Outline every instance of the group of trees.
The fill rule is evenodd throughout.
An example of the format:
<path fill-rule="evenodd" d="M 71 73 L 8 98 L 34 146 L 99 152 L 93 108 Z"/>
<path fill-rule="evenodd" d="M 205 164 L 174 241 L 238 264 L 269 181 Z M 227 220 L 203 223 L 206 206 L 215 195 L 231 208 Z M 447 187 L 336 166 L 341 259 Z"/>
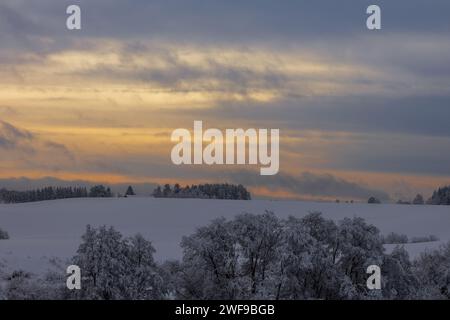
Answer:
<path fill-rule="evenodd" d="M 96 185 L 87 190 L 86 187 L 47 187 L 40 189 L 25 191 L 13 191 L 5 189 L 0 189 L 0 203 L 20 203 L 71 198 L 78 198 L 93 197 L 97 198 L 101 197 L 105 198 L 114 196 L 110 188 L 103 185 Z M 162 189 L 159 185 L 153 192 L 153 196 L 159 198 L 189 198 L 214 199 L 251 200 L 251 195 L 243 185 L 222 184 L 212 184 L 194 185 L 182 187 L 178 184 L 171 186 L 167 183 Z M 132 186 L 129 186 L 126 191 L 124 197 L 135 196 L 136 194 Z"/>
<path fill-rule="evenodd" d="M 70 198 L 76 198 L 87 197 L 87 192 L 86 188 L 82 187 L 78 187 L 74 188 L 70 187 L 45 187 L 45 188 L 33 190 L 25 191 L 11 191 L 4 189 L 0 189 L 0 202 L 9 203 L 19 203 L 40 201 Z"/>
<path fill-rule="evenodd" d="M 426 202 L 421 194 L 417 194 L 412 201 L 407 201 L 401 200 L 397 201 L 397 204 L 404 204 L 411 205 L 409 204 L 418 205 L 422 205 L 426 204 L 433 205 L 450 205 L 450 186 L 445 186 L 447 187 L 442 187 L 434 191 L 431 197 L 427 200 Z M 382 202 L 375 197 L 371 197 L 367 200 L 369 204 L 378 204 Z"/>
<path fill-rule="evenodd" d="M 439 190 L 434 191 L 432 196 L 427 202 L 427 204 L 436 205 L 450 205 L 450 186 L 446 186 L 448 187 L 444 187 L 437 189 Z"/>
<path fill-rule="evenodd" d="M 426 204 L 433 205 L 450 205 L 450 186 L 445 186 L 447 187 L 442 187 L 434 191 L 431 197 L 425 202 L 424 197 L 420 194 L 419 194 L 414 198 L 412 202 L 404 201 L 398 201 L 399 204 L 407 204 L 422 205 L 426 203 Z"/>
<path fill-rule="evenodd" d="M 421 194 L 417 194 L 415 198 L 411 201 L 407 201 L 399 200 L 398 199 L 397 204 L 401 204 L 410 205 L 410 204 L 417 205 L 424 205 L 425 203 L 423 196 Z"/>
<path fill-rule="evenodd" d="M 112 193 L 110 188 L 102 185 L 92 186 L 89 192 L 89 197 L 98 198 L 106 198 L 113 197 L 113 193 Z"/>
<path fill-rule="evenodd" d="M 97 229 L 88 226 L 78 250 L 72 262 L 82 268 L 82 290 L 68 291 L 65 287 L 64 270 L 59 274 L 53 273 L 38 279 L 22 272 L 17 272 L 5 278 L 7 284 L 2 297 L 12 299 L 168 299 L 174 298 L 183 299 L 432 299 L 450 299 L 450 244 L 438 250 L 426 252 L 414 261 L 410 260 L 408 254 L 402 247 L 398 247 L 389 254 L 384 253 L 383 240 L 378 229 L 359 218 L 347 218 L 337 223 L 323 218 L 320 213 L 312 213 L 302 218 L 281 219 L 269 211 L 262 215 L 242 214 L 232 220 L 218 219 L 182 240 L 183 257 L 181 261 L 169 261 L 162 264 L 156 263 L 153 258 L 155 251 L 151 243 L 139 235 L 126 239 L 117 231 L 112 228 L 101 227 Z M 366 285 L 367 277 L 367 267 L 373 264 L 380 265 L 382 272 L 382 290 L 369 290 Z"/>
<path fill-rule="evenodd" d="M 110 188 L 102 185 L 97 186 L 93 186 L 89 191 L 89 193 L 85 187 L 47 187 L 40 189 L 25 191 L 12 191 L 4 189 L 0 189 L 0 203 L 21 203 L 51 200 L 73 198 L 98 197 L 112 197 L 113 195 Z"/>
<path fill-rule="evenodd" d="M 182 246 L 184 253 L 183 260 L 177 265 L 171 267 L 174 278 L 173 288 L 177 297 L 185 299 L 342 299 L 369 298 L 371 294 L 366 286 L 367 275 L 366 268 L 372 264 L 382 265 L 384 257 L 382 241 L 378 230 L 374 227 L 366 224 L 361 218 L 345 219 L 337 224 L 330 220 L 326 220 L 317 212 L 300 219 L 292 217 L 282 221 L 269 211 L 263 215 L 242 214 L 230 221 L 222 219 L 216 220 L 209 226 L 201 228 L 194 234 L 183 239 Z"/>
<path fill-rule="evenodd" d="M 182 187 L 178 184 L 176 184 L 172 187 L 167 183 L 162 189 L 159 185 L 153 192 L 153 196 L 156 198 L 190 198 L 213 199 L 245 200 L 251 200 L 251 195 L 244 186 L 240 185 L 226 184 L 208 184 L 194 185 Z"/>

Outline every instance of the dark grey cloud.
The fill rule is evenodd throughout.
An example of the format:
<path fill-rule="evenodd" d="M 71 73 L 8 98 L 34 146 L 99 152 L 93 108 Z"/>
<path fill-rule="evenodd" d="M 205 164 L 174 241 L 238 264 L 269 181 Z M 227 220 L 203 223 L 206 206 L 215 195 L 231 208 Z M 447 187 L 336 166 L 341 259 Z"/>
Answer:
<path fill-rule="evenodd" d="M 64 155 L 69 159 L 74 161 L 76 158 L 74 154 L 63 144 L 50 141 L 45 141 L 44 144 L 44 146 L 49 150 L 47 151 L 59 153 Z"/>
<path fill-rule="evenodd" d="M 33 19 L 31 19 L 31 14 L 30 9 L 25 6 L 21 6 L 17 7 L 16 3 L 10 2 L 7 2 L 0 4 L 0 21 L 1 33 L 3 36 L 10 35 L 18 36 L 22 36 L 26 37 L 35 34 L 40 30 L 39 24 L 34 23 Z"/>
<path fill-rule="evenodd" d="M 39 161 L 44 161 L 41 156 L 48 154 L 52 154 L 54 159 L 62 156 L 63 158 L 67 160 L 75 161 L 76 157 L 64 144 L 58 143 L 44 139 L 33 133 L 27 130 L 16 126 L 6 121 L 0 120 L 0 149 L 3 149 L 3 158 L 19 159 L 19 162 L 28 164 L 31 167 L 36 166 L 41 167 L 45 167 L 47 164 Z"/>
<path fill-rule="evenodd" d="M 336 177 L 330 174 L 315 174 L 308 172 L 304 172 L 297 176 L 293 176 L 280 173 L 274 176 L 260 176 L 257 172 L 245 171 L 238 171 L 226 175 L 229 179 L 236 183 L 240 183 L 249 187 L 263 187 L 274 190 L 281 190 L 290 192 L 300 197 L 319 197 L 327 198 L 331 197 L 342 198 L 352 198 L 356 200 L 366 200 L 372 195 L 382 200 L 386 201 L 390 199 L 389 195 L 385 192 Z"/>
<path fill-rule="evenodd" d="M 81 38 L 90 36 L 123 38 L 128 37 L 144 37 L 148 39 L 157 37 L 174 40 L 218 42 L 222 41 L 241 42 L 300 42 L 304 40 L 319 39 L 334 37 L 348 38 L 365 33 L 365 9 L 374 1 L 343 0 L 339 1 L 325 0 L 308 1 L 288 0 L 283 1 L 261 0 L 217 0 L 213 1 L 195 0 L 135 0 L 131 1 L 111 0 L 62 0 L 21 1 L 11 0 L 4 0 L 0 10 L 3 14 L 3 32 L 13 32 L 20 36 L 22 32 L 51 36 L 55 35 Z M 399 1 L 379 0 L 375 2 L 383 8 L 383 33 L 410 32 L 449 34 L 450 28 L 448 16 L 450 9 L 450 3 L 445 0 L 424 1 L 420 0 L 405 0 Z M 65 29 L 66 7 L 71 4 L 80 4 L 83 10 L 83 30 L 78 33 L 68 33 Z"/>
<path fill-rule="evenodd" d="M 330 63 L 344 63 L 366 66 L 386 74 L 397 74 L 402 80 L 389 79 L 353 78 L 352 82 L 384 87 L 393 91 L 414 90 L 418 83 L 422 87 L 450 87 L 450 44 L 447 40 L 450 36 L 450 23 L 446 13 L 450 11 L 450 2 L 445 0 L 377 1 L 383 10 L 384 30 L 378 33 L 368 32 L 365 27 L 365 9 L 372 1 L 345 0 L 293 1 L 250 0 L 246 1 L 160 0 L 156 1 L 136 0 L 131 2 L 118 0 L 74 1 L 43 0 L 38 2 L 5 0 L 0 8 L 0 20 L 4 25 L 0 30 L 0 40 L 5 48 L 23 47 L 26 51 L 42 55 L 65 49 L 87 49 L 93 44 L 82 40 L 102 38 L 111 38 L 128 43 L 125 51 L 155 54 L 139 41 L 158 43 L 162 41 L 195 44 L 201 52 L 202 45 L 233 45 L 245 51 L 245 46 L 259 45 L 274 49 L 287 51 L 291 48 L 303 48 L 321 56 L 327 56 Z M 93 71 L 92 76 L 101 75 L 121 79 L 134 78 L 171 85 L 175 85 L 204 77 L 204 72 L 179 63 L 168 49 L 161 53 L 173 66 L 168 70 L 137 70 L 132 74 L 117 70 L 102 68 Z M 263 80 L 261 84 L 284 86 L 287 79 L 276 73 L 253 74 L 248 70 L 217 66 L 215 74 L 209 75 L 230 80 L 245 89 L 251 79 L 258 77 Z M 83 10 L 83 29 L 79 32 L 70 32 L 65 28 L 66 6 L 79 3 Z M 0 61 L 24 58 L 2 55 L 0 49 Z M 44 37 L 54 41 L 42 41 Z M 26 59 L 38 59 L 35 55 Z"/>
<path fill-rule="evenodd" d="M 299 96 L 294 98 L 277 100 L 269 103 L 237 102 L 222 101 L 215 109 L 207 110 L 190 110 L 189 113 L 180 114 L 176 111 L 168 110 L 161 114 L 178 114 L 181 121 L 190 127 L 194 120 L 203 119 L 212 127 L 218 126 L 218 117 L 222 121 L 233 121 L 237 123 L 251 123 L 262 128 L 279 128 L 283 131 L 298 130 L 316 130 L 326 132 L 334 132 L 339 131 L 359 133 L 407 134 L 431 136 L 450 138 L 450 127 L 448 123 L 450 116 L 450 96 L 423 96 L 391 97 L 368 95 L 359 96 L 306 97 Z"/>
<path fill-rule="evenodd" d="M 349 141 L 347 144 L 332 145 L 327 147 L 326 154 L 330 159 L 325 167 L 330 168 L 348 170 L 356 170 L 376 172 L 384 172 L 406 174 L 419 174 L 450 177 L 450 139 L 438 137 L 431 137 L 412 135 L 395 135 L 378 134 L 374 135 L 365 135 Z"/>
<path fill-rule="evenodd" d="M 0 120 L 0 148 L 7 149 L 12 149 L 14 148 L 23 141 L 29 142 L 34 139 L 34 135 L 30 132 L 26 130 L 20 129 L 9 123 L 4 121 Z"/>
<path fill-rule="evenodd" d="M 284 118 L 296 119 L 297 129 L 316 129 L 328 131 L 372 132 L 381 133 L 401 133 L 438 136 L 450 137 L 450 126 L 447 125 L 450 118 L 450 96 L 414 96 L 394 98 L 367 95 L 356 97 L 338 97 L 319 99 L 296 104 L 287 104 L 283 111 L 278 109 L 279 115 L 284 114 Z"/>

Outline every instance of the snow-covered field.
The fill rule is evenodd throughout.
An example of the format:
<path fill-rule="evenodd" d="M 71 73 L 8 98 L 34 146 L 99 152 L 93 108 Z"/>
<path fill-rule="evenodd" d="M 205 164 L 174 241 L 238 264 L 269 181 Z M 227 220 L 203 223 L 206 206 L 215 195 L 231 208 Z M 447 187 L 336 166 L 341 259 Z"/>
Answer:
<path fill-rule="evenodd" d="M 425 250 L 437 247 L 442 243 L 450 241 L 450 206 L 432 206 L 344 204 L 290 201 L 270 201 L 266 200 L 236 201 L 180 199 L 126 198 L 112 198 L 110 199 L 73 199 L 33 203 L 8 205 L 0 204 L 0 227 L 10 234 L 10 240 L 0 240 L 0 265 L 2 261 L 10 269 L 22 269 L 38 273 L 48 268 L 50 258 L 57 257 L 64 260 L 74 255 L 87 225 L 112 225 L 126 236 L 140 233 L 153 242 L 156 251 L 156 257 L 161 260 L 181 257 L 181 250 L 179 244 L 183 236 L 191 234 L 196 228 L 207 224 L 213 219 L 220 216 L 231 217 L 242 212 L 263 213 L 266 209 L 275 212 L 279 217 L 295 216 L 300 217 L 312 211 L 321 211 L 325 217 L 337 220 L 347 217 L 359 216 L 365 218 L 367 222 L 378 227 L 384 235 L 393 232 L 405 234 L 410 237 L 436 235 L 441 239 L 437 242 L 410 244 L 405 246 L 413 257 Z M 387 246 L 388 250 L 393 246 Z"/>

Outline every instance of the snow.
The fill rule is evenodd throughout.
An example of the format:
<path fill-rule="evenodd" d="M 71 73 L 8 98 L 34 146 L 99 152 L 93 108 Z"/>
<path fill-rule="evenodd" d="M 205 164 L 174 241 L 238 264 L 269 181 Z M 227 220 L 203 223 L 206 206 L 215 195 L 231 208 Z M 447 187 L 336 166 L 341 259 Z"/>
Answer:
<path fill-rule="evenodd" d="M 87 224 L 94 226 L 106 225 L 113 226 L 127 237 L 139 232 L 152 242 L 157 251 L 155 257 L 160 260 L 180 258 L 182 253 L 179 244 L 183 236 L 192 234 L 196 228 L 208 224 L 212 219 L 222 216 L 229 218 L 243 212 L 259 214 L 269 209 L 282 218 L 290 216 L 302 217 L 312 211 L 321 211 L 325 217 L 338 221 L 346 217 L 360 216 L 380 229 L 383 234 L 393 232 L 405 234 L 409 237 L 436 235 L 441 239 L 435 242 L 408 244 L 404 246 L 413 258 L 425 250 L 430 250 L 450 240 L 450 206 L 421 206 L 386 204 L 381 205 L 260 200 L 242 201 L 185 199 L 163 199 L 130 197 L 122 198 L 71 199 L 21 204 L 0 204 L 0 227 L 8 232 L 11 240 L 0 240 L 0 264 L 4 263 L 10 269 L 22 269 L 37 273 L 47 270 L 49 266 L 49 259 L 57 257 L 65 261 L 75 254 Z M 394 245 L 386 245 L 387 252 L 393 249 Z"/>

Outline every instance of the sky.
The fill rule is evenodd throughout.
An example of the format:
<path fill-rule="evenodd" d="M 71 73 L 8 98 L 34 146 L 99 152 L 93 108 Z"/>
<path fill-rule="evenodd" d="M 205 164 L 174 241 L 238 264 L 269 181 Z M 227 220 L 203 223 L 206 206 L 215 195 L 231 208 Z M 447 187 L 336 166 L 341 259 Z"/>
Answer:
<path fill-rule="evenodd" d="M 342 199 L 364 200 L 373 194 L 386 201 L 411 199 L 417 192 L 429 196 L 436 187 L 450 184 L 450 2 L 445 0 L 355 1 L 179 0 L 138 0 L 128 1 L 110 0 L 62 1 L 0 0 L 0 182 L 7 186 L 36 179 L 53 179 L 123 184 L 228 182 L 245 184 L 256 197 L 327 200 Z M 193 129 L 194 120 L 201 120 L 208 128 L 280 128 L 280 173 L 274 176 L 261 177 L 256 166 L 174 166 L 170 159 L 172 131 L 177 128 Z M 371 4 L 380 5 L 382 12 L 382 30 L 370 31 L 366 28 L 366 8 Z M 72 4 L 81 6 L 82 30 L 70 31 L 66 29 L 66 7 Z"/>

